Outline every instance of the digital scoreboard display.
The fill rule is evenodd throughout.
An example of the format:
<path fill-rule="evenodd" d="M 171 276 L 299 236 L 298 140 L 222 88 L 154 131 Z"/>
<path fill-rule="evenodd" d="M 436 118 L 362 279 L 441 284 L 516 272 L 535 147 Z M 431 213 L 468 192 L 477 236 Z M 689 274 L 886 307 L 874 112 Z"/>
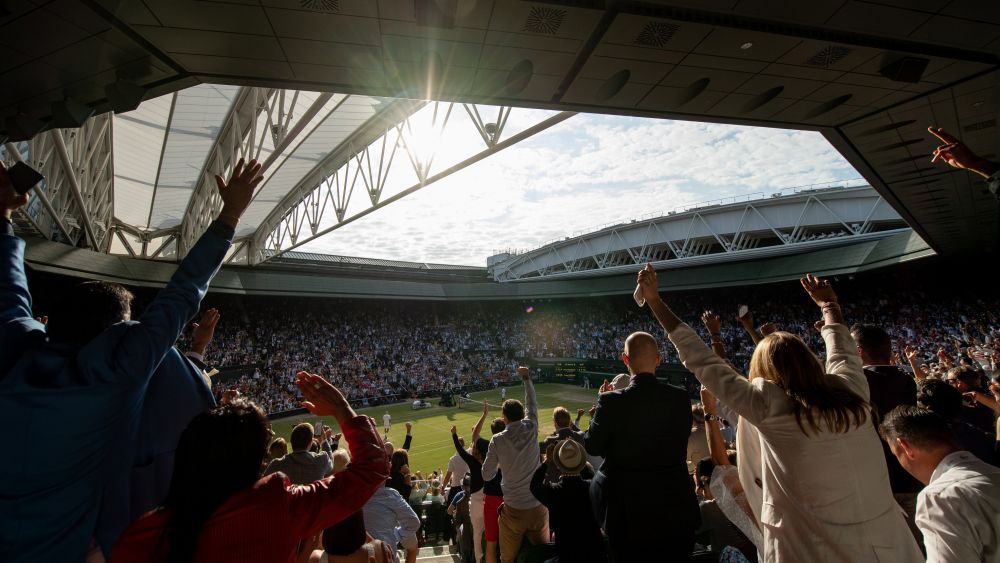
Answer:
<path fill-rule="evenodd" d="M 554 364 L 555 374 L 556 378 L 563 379 L 571 379 L 575 380 L 578 374 L 586 371 L 586 363 L 583 361 L 571 361 L 567 362 L 558 362 Z"/>

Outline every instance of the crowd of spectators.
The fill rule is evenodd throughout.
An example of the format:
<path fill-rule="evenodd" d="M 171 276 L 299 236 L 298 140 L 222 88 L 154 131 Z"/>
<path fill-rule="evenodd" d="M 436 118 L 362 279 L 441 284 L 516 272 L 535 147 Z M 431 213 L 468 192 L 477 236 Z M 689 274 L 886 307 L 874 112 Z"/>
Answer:
<path fill-rule="evenodd" d="M 296 372 L 311 368 L 343 388 L 352 405 L 365 406 L 435 396 L 448 389 L 478 390 L 512 380 L 514 364 L 537 358 L 569 358 L 618 361 L 626 337 L 634 331 L 656 332 L 655 322 L 620 297 L 545 301 L 531 304 L 531 313 L 523 303 L 490 303 L 470 305 L 411 303 L 376 304 L 291 298 L 209 296 L 208 301 L 224 312 L 207 359 L 215 367 L 238 374 L 224 386 L 239 389 L 270 413 L 298 408 L 299 398 L 293 382 Z M 862 323 L 886 327 L 898 356 L 895 360 L 907 369 L 941 377 L 949 367 L 967 362 L 991 372 L 1000 355 L 993 347 L 1000 334 L 1000 295 L 986 290 L 968 289 L 959 300 L 944 280 L 930 280 L 913 290 L 903 274 L 886 280 L 871 275 L 837 279 L 845 298 L 845 315 Z M 692 319 L 705 310 L 727 312 L 734 321 L 740 304 L 749 304 L 751 311 L 741 322 L 725 323 L 720 333 L 733 364 L 745 372 L 755 345 L 742 325 L 766 325 L 800 335 L 813 349 L 822 350 L 822 339 L 813 328 L 816 314 L 800 302 L 785 300 L 789 284 L 741 289 L 677 293 L 678 313 Z M 675 349 L 660 345 L 664 362 L 679 362 Z"/>
<path fill-rule="evenodd" d="M 203 311 L 182 354 L 176 343 L 198 311 L 262 177 L 260 163 L 239 161 L 228 179 L 216 176 L 222 210 L 179 265 L 167 286 L 133 316 L 132 293 L 116 283 L 76 283 L 57 297 L 58 303 L 37 316 L 25 274 L 24 241 L 15 235 L 11 217 L 27 200 L 0 166 L 0 422 L 17 462 L 0 464 L 0 560 L 14 562 L 379 561 L 416 561 L 420 520 L 409 503 L 417 499 L 455 515 L 466 561 L 479 560 L 473 540 L 487 563 L 533 560 L 597 563 L 650 560 L 715 561 L 988 562 L 1000 559 L 1000 511 L 996 299 L 927 285 L 926 293 L 904 293 L 878 279 L 832 281 L 805 274 L 796 300 L 790 286 L 722 294 L 663 293 L 652 264 L 637 272 L 635 304 L 613 300 L 558 303 L 542 314 L 521 317 L 499 309 L 392 316 L 374 308 L 362 325 L 330 321 L 293 308 L 246 320 L 214 335 L 226 318 L 224 305 Z M 487 404 L 466 446 L 453 426 L 452 443 L 463 465 L 449 463 L 449 474 L 414 480 L 407 464 L 412 429 L 400 450 L 385 442 L 372 418 L 357 414 L 343 391 L 368 381 L 370 390 L 428 390 L 506 374 L 482 359 L 564 355 L 620 355 L 628 373 L 601 384 L 586 430 L 558 407 L 552 414 L 556 432 L 539 444 L 540 413 L 529 367 L 509 368 L 523 384 L 524 400 L 506 399 L 486 438 Z M 263 408 L 234 388 L 212 394 L 211 343 L 220 361 L 248 362 L 292 398 L 318 417 L 333 417 L 337 429 L 298 424 L 288 438 L 275 436 Z M 663 360 L 679 359 L 702 385 L 702 405 L 693 410 L 686 391 L 658 380 L 655 371 Z M 708 454 L 689 474 L 692 426 L 703 425 Z M 965 157 L 961 145 L 937 129 L 943 143 L 934 155 L 957 167 Z M 449 370 L 449 353 L 478 362 Z M 707 307 L 738 311 L 739 320 L 725 320 Z M 641 328 L 663 329 L 671 351 L 656 337 Z M 730 444 L 723 437 L 724 421 L 737 430 Z M 300 369 L 305 365 L 324 368 L 328 378 Z M 701 328 L 685 324 L 700 314 Z M 66 423 L 45 424 L 54 415 Z"/>

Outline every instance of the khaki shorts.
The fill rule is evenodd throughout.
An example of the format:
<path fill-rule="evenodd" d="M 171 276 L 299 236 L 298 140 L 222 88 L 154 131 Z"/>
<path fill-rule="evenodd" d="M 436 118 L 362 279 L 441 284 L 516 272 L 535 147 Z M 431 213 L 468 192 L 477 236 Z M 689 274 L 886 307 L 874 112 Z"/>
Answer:
<path fill-rule="evenodd" d="M 505 504 L 501 508 L 499 519 L 499 544 L 502 563 L 515 563 L 524 536 L 527 535 L 529 540 L 534 544 L 548 542 L 548 513 L 546 508 L 541 505 L 530 509 L 518 510 Z"/>

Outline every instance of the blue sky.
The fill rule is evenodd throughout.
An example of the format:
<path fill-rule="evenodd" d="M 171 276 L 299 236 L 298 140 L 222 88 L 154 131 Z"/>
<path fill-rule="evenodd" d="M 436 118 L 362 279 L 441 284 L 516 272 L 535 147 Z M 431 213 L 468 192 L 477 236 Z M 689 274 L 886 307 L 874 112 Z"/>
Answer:
<path fill-rule="evenodd" d="M 529 249 L 601 224 L 724 197 L 774 191 L 795 186 L 856 178 L 860 176 L 819 133 L 656 119 L 580 114 L 298 249 L 340 255 L 484 266 L 487 257 L 503 249 Z M 443 169 L 484 146 L 463 109 L 455 105 L 444 136 L 429 135 L 430 126 L 417 126 L 411 144 L 438 145 L 431 172 Z M 412 185 L 416 177 L 402 149 L 392 166 L 384 197 Z M 521 130 L 553 112 L 513 109 L 504 136 Z M 359 181 L 348 215 L 364 207 L 367 198 Z M 429 122 L 430 107 L 415 120 Z"/>

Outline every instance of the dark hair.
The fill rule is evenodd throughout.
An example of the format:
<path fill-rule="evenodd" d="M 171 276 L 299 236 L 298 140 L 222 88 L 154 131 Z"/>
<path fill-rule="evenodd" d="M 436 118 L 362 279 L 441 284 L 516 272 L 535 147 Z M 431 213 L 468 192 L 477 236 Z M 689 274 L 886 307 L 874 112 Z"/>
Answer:
<path fill-rule="evenodd" d="M 982 384 L 982 374 L 972 366 L 957 366 L 948 370 L 946 377 L 951 377 L 953 376 L 960 381 L 965 382 L 970 388 L 978 389 Z"/>
<path fill-rule="evenodd" d="M 890 362 L 892 354 L 891 337 L 881 328 L 874 325 L 868 325 L 854 324 L 851 329 L 851 333 L 857 345 L 865 349 L 867 355 L 877 361 Z"/>
<path fill-rule="evenodd" d="M 920 382 L 916 398 L 919 406 L 938 414 L 947 420 L 954 420 L 961 412 L 963 401 L 962 393 L 944 380 L 927 378 Z"/>
<path fill-rule="evenodd" d="M 47 326 L 47 333 L 53 342 L 68 344 L 83 345 L 89 342 L 109 327 L 130 318 L 133 294 L 121 284 L 99 281 L 89 281 L 75 285 L 64 293 L 56 302 L 54 311 Z"/>
<path fill-rule="evenodd" d="M 257 405 L 243 398 L 237 399 L 197 415 L 181 434 L 176 451 L 172 480 L 164 505 L 170 511 L 165 534 L 169 539 L 169 550 L 165 559 L 166 563 L 188 563 L 194 559 L 202 529 L 215 511 L 232 495 L 253 485 L 260 477 L 271 434 L 267 417 Z"/>
<path fill-rule="evenodd" d="M 322 535 L 322 544 L 325 551 L 330 555 L 345 556 L 353 553 L 366 543 L 366 530 L 362 511 L 358 510 L 343 520 L 325 529 Z"/>
<path fill-rule="evenodd" d="M 476 441 L 474 446 L 477 453 L 485 460 L 486 456 L 487 457 L 490 441 L 480 437 Z"/>
<path fill-rule="evenodd" d="M 313 444 L 314 432 L 312 424 L 304 422 L 295 426 L 291 433 L 291 444 L 294 451 L 306 450 Z"/>
<path fill-rule="evenodd" d="M 909 405 L 901 405 L 889 412 L 881 424 L 879 430 L 882 437 L 888 442 L 901 438 L 916 446 L 955 445 L 955 439 L 946 419 L 933 411 L 915 406 Z"/>
<path fill-rule="evenodd" d="M 506 423 L 500 418 L 495 418 L 491 423 L 491 432 L 494 434 L 504 431 L 506 427 Z"/>
<path fill-rule="evenodd" d="M 408 459 L 408 452 L 404 449 L 395 449 L 390 457 L 390 475 L 397 474 L 399 473 L 402 466 L 409 464 Z"/>
<path fill-rule="evenodd" d="M 518 421 L 524 418 L 524 408 L 521 402 L 515 399 L 507 399 L 502 406 L 502 412 L 509 422 L 513 422 Z"/>
<path fill-rule="evenodd" d="M 715 466 L 711 457 L 705 457 L 698 461 L 695 467 L 696 476 L 700 485 L 703 479 L 710 480 Z"/>

